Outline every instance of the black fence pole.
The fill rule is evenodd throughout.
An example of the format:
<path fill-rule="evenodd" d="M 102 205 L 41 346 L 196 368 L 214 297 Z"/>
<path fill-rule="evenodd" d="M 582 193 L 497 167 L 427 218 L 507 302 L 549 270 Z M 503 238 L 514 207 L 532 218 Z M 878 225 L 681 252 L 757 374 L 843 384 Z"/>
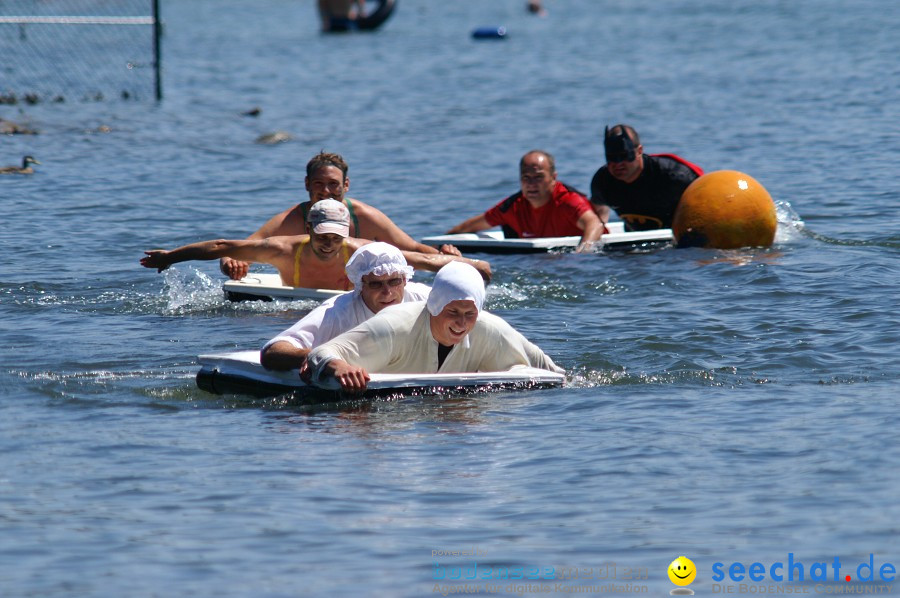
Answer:
<path fill-rule="evenodd" d="M 161 62 L 161 52 L 160 47 L 161 33 L 161 28 L 159 8 L 159 0 L 153 0 L 153 7 L 154 43 L 155 81 L 155 93 L 157 102 L 162 100 Z"/>

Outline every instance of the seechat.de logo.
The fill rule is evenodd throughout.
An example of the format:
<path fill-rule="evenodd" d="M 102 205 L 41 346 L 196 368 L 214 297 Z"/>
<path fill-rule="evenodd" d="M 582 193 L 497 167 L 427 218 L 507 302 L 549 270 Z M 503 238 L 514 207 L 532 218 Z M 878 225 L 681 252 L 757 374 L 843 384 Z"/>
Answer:
<path fill-rule="evenodd" d="M 869 555 L 868 561 L 842 568 L 843 564 L 837 556 L 831 561 L 821 561 L 808 563 L 795 559 L 793 553 L 788 553 L 786 561 L 773 562 L 768 568 L 763 563 L 755 562 L 748 565 L 740 562 L 734 562 L 727 566 L 719 561 L 712 566 L 712 580 L 718 582 L 727 579 L 733 582 L 749 581 L 760 582 L 771 580 L 777 582 L 831 581 L 835 582 L 844 581 L 870 582 L 874 581 L 891 582 L 895 579 L 896 567 L 891 563 L 876 564 L 874 554 Z"/>

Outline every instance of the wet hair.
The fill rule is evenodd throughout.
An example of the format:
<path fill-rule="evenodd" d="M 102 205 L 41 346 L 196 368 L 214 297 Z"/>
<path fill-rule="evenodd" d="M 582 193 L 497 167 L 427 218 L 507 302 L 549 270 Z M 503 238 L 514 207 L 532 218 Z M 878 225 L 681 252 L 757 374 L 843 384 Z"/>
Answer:
<path fill-rule="evenodd" d="M 545 157 L 549 165 L 551 174 L 556 172 L 555 164 L 555 160 L 553 156 L 549 153 L 545 151 L 541 150 L 532 150 L 525 153 L 520 160 L 519 165 L 520 174 L 523 169 L 526 157 L 533 154 L 538 154 Z"/>
<path fill-rule="evenodd" d="M 323 150 L 308 162 L 306 168 L 307 177 L 311 177 L 315 173 L 322 168 L 329 166 L 336 167 L 342 171 L 342 178 L 346 180 L 349 167 L 341 155 L 334 153 L 328 153 Z"/>
<path fill-rule="evenodd" d="M 638 134 L 634 128 L 628 125 L 620 123 L 609 128 L 606 133 L 607 138 L 621 135 L 623 130 L 627 133 L 636 148 L 641 142 Z"/>

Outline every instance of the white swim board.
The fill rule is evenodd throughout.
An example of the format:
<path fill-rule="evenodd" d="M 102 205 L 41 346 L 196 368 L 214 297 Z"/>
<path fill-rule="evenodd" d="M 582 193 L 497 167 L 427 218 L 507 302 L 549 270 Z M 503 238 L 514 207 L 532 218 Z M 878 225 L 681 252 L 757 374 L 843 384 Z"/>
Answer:
<path fill-rule="evenodd" d="M 337 295 L 343 294 L 347 291 L 324 289 L 316 289 L 286 286 L 282 284 L 281 276 L 276 273 L 252 273 L 237 281 L 230 280 L 222 284 L 227 300 L 234 301 L 259 300 L 270 301 L 274 299 L 295 300 L 307 299 L 312 300 L 324 300 Z"/>
<path fill-rule="evenodd" d="M 201 389 L 217 394 L 245 394 L 262 397 L 293 393 L 298 399 L 313 403 L 332 402 L 349 398 L 334 387 L 329 389 L 308 385 L 300 379 L 298 370 L 282 371 L 267 370 L 261 366 L 258 351 L 241 351 L 229 353 L 201 355 L 197 358 L 202 367 L 197 375 L 197 384 Z M 499 372 L 412 374 L 386 374 L 370 373 L 371 379 L 363 398 L 385 396 L 461 393 L 494 390 L 555 387 L 563 386 L 565 375 L 543 369 L 521 366 L 516 366 L 509 371 Z"/>
<path fill-rule="evenodd" d="M 439 247 L 444 244 L 453 244 L 463 253 L 467 252 L 504 254 L 527 253 L 540 253 L 555 250 L 575 249 L 580 241 L 580 236 L 533 238 L 520 238 L 506 239 L 502 230 L 489 230 L 476 233 L 465 233 L 425 237 L 421 239 L 421 243 L 434 247 Z M 647 249 L 670 245 L 675 241 L 671 229 L 661 229 L 646 231 L 625 232 L 623 222 L 611 222 L 606 224 L 610 232 L 602 236 L 594 245 L 599 250 L 609 250 L 630 251 Z"/>

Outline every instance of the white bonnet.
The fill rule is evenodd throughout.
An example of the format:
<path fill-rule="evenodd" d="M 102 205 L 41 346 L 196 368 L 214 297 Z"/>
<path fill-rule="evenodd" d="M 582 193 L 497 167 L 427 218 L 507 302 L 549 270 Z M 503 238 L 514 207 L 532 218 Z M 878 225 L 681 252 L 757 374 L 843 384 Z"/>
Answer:
<path fill-rule="evenodd" d="M 449 302 L 460 300 L 470 300 L 474 302 L 477 309 L 481 311 L 485 296 L 484 283 L 482 277 L 474 267 L 463 262 L 453 261 L 440 268 L 432 283 L 432 289 L 427 301 L 428 312 L 433 316 L 437 316 Z"/>
<path fill-rule="evenodd" d="M 355 251 L 345 266 L 346 275 L 354 286 L 354 292 L 359 292 L 362 285 L 362 276 L 367 275 L 383 276 L 388 274 L 401 273 L 408 280 L 413 276 L 413 268 L 409 266 L 400 250 L 394 246 L 383 242 L 373 242 L 364 245 Z"/>

